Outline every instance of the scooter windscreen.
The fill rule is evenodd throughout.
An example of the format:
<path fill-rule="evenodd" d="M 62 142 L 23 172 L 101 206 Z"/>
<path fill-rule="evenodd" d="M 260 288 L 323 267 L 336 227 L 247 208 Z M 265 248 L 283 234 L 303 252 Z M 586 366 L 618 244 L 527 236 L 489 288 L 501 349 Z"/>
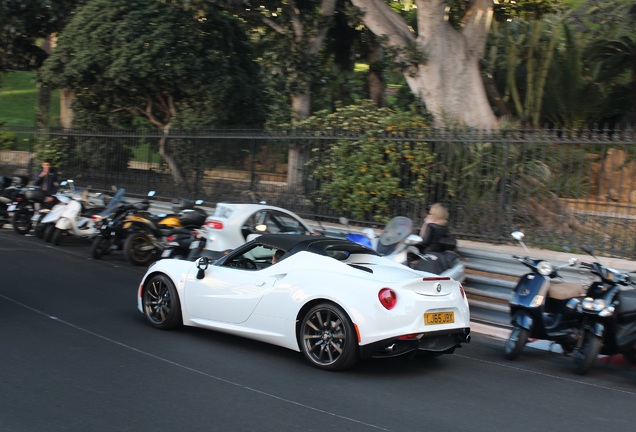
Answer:
<path fill-rule="evenodd" d="M 411 219 L 403 216 L 397 216 L 390 220 L 386 226 L 379 239 L 377 248 L 377 252 L 383 255 L 390 255 L 397 247 L 403 241 L 413 232 L 413 223 Z"/>
<path fill-rule="evenodd" d="M 109 216 L 114 213 L 118 206 L 122 203 L 125 192 L 126 192 L 124 188 L 119 188 L 115 194 L 108 202 L 108 203 L 104 209 L 99 215 L 105 218 Z"/>

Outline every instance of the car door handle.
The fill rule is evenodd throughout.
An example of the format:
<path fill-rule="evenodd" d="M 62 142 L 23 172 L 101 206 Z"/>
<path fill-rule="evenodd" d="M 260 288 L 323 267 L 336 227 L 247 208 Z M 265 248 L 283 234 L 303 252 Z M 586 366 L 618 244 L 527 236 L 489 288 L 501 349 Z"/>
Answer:
<path fill-rule="evenodd" d="M 265 286 L 266 282 L 264 281 L 260 281 L 262 282 L 258 282 L 255 284 L 257 287 L 261 287 Z"/>

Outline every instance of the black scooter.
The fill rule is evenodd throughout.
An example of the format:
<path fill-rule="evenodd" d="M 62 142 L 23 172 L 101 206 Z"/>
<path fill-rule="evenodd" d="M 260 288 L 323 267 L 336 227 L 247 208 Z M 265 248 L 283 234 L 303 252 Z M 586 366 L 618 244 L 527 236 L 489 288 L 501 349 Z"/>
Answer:
<path fill-rule="evenodd" d="M 580 331 L 580 336 L 573 355 L 575 372 L 582 375 L 589 371 L 599 353 L 607 355 L 622 354 L 629 363 L 636 364 L 636 282 L 631 279 L 629 274 L 602 265 L 594 254 L 593 249 L 590 245 L 585 245 L 581 248 L 597 261 L 593 263 L 581 263 L 582 267 L 589 269 L 599 279 L 591 284 L 584 298 L 578 302 L 578 309 L 583 315 Z"/>
<path fill-rule="evenodd" d="M 584 288 L 581 283 L 573 282 L 565 282 L 557 271 L 563 267 L 576 265 L 578 260 L 572 257 L 568 263 L 557 267 L 545 260 L 530 258 L 529 251 L 522 240 L 524 236 L 522 232 L 515 232 L 511 235 L 517 240 L 528 254 L 524 256 L 512 256 L 517 260 L 532 270 L 521 277 L 516 286 L 509 304 L 513 329 L 504 347 L 504 356 L 512 361 L 520 355 L 529 338 L 552 341 L 561 345 L 565 354 L 572 352 L 577 341 L 578 329 L 580 325 L 580 314 L 576 309 L 576 299 L 585 293 Z"/>

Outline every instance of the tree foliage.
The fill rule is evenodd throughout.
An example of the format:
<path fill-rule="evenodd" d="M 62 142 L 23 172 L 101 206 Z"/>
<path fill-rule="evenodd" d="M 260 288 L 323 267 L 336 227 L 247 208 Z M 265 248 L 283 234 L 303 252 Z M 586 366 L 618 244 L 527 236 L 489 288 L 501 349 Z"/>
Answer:
<path fill-rule="evenodd" d="M 75 109 L 102 116 L 112 125 L 120 125 L 137 117 L 145 118 L 152 125 L 162 128 L 186 121 L 178 115 L 183 112 L 196 113 L 198 126 L 250 124 L 258 124 L 262 119 L 259 73 L 243 30 L 234 18 L 221 11 L 198 16 L 152 0 L 93 0 L 80 9 L 59 38 L 57 50 L 44 65 L 43 80 L 52 86 L 76 90 Z"/>
<path fill-rule="evenodd" d="M 425 205 L 428 167 L 433 159 L 425 142 L 409 139 L 408 132 L 416 128 L 422 133 L 430 120 L 408 113 L 395 111 L 389 108 L 378 108 L 370 101 L 363 101 L 360 105 L 341 107 L 334 112 L 320 111 L 296 126 L 301 129 L 348 132 L 353 136 L 364 135 L 359 139 L 341 139 L 323 148 L 315 148 L 309 166 L 312 176 L 320 185 L 316 198 L 320 202 L 327 202 L 335 211 L 359 219 L 385 222 L 394 215 L 392 205 L 398 199 L 408 199 L 415 205 Z"/>
<path fill-rule="evenodd" d="M 0 71 L 12 69 L 33 69 L 39 67 L 48 55 L 41 47 L 41 40 L 47 38 L 53 33 L 61 31 L 69 20 L 74 9 L 86 1 L 84 0 L 0 0 Z"/>

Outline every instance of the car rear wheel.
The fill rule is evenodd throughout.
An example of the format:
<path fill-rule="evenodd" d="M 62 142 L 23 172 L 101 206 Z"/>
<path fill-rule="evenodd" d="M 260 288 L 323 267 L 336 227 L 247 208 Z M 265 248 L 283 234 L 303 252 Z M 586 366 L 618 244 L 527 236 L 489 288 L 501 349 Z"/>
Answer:
<path fill-rule="evenodd" d="M 358 361 L 359 356 L 356 333 L 353 324 L 343 309 L 332 303 L 321 303 L 311 308 L 302 318 L 300 332 L 300 341 L 301 349 L 306 359 L 314 366 L 320 369 L 333 371 L 346 369 L 354 365 Z"/>
<path fill-rule="evenodd" d="M 166 330 L 178 328 L 182 325 L 182 316 L 180 303 L 177 291 L 172 281 L 166 275 L 158 274 L 153 276 L 146 282 L 142 296 L 142 301 L 144 313 L 148 321 L 153 327 Z"/>

